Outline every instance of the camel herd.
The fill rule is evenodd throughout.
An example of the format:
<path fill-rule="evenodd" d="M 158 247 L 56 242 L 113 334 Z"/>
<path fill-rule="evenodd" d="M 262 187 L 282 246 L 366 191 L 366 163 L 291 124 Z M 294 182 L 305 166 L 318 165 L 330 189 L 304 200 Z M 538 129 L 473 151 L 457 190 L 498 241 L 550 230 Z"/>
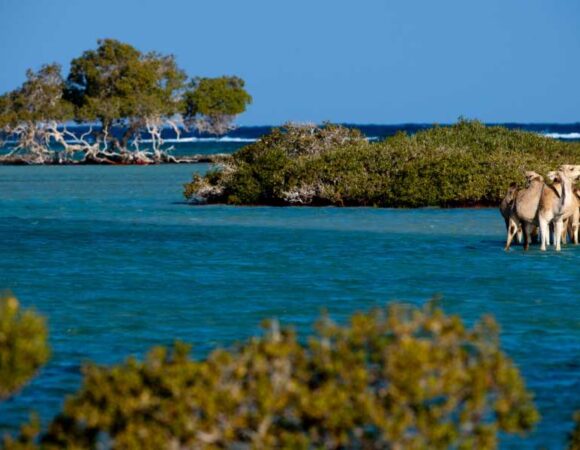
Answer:
<path fill-rule="evenodd" d="M 526 185 L 523 189 L 512 183 L 500 205 L 500 211 L 505 220 L 507 235 L 506 249 L 508 251 L 516 234 L 519 242 L 523 240 L 524 250 L 528 250 L 530 242 L 538 239 L 538 230 L 541 246 L 541 250 L 545 250 L 550 243 L 551 237 L 556 250 L 561 251 L 561 244 L 566 242 L 568 235 L 573 243 L 578 244 L 580 215 L 580 189 L 574 187 L 574 182 L 580 178 L 580 165 L 562 165 L 555 171 L 549 172 L 547 176 L 551 183 L 547 184 L 542 176 L 535 172 L 531 171 L 526 172 Z"/>

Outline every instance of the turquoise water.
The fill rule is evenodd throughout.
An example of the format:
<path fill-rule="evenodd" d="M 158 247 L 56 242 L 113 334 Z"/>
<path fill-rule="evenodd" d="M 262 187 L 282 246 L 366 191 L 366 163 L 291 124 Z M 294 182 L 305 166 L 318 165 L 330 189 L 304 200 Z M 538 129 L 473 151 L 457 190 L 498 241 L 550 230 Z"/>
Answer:
<path fill-rule="evenodd" d="M 217 345 L 227 345 L 258 332 L 261 319 L 275 316 L 306 334 L 323 306 L 339 321 L 354 311 L 400 299 L 419 304 L 435 294 L 444 294 L 443 306 L 448 312 L 460 313 L 470 324 L 484 313 L 493 313 L 502 326 L 502 345 L 518 364 L 536 397 L 543 419 L 536 433 L 525 440 L 503 439 L 501 448 L 563 448 L 573 409 L 580 409 L 580 289 L 578 284 L 580 248 L 566 247 L 561 254 L 539 252 L 535 247 L 526 255 L 518 247 L 508 254 L 503 252 L 504 226 L 497 210 L 416 210 L 189 206 L 181 203 L 181 184 L 206 166 L 167 166 L 145 167 L 0 167 L 0 287 L 11 289 L 25 306 L 33 306 L 49 318 L 54 359 L 16 398 L 0 404 L 0 430 L 11 430 L 35 408 L 46 419 L 57 411 L 64 395 L 73 391 L 79 382 L 79 364 L 88 359 L 103 363 L 115 363 L 130 354 L 142 355 L 153 344 L 167 344 L 177 338 L 193 343 L 199 357 Z"/>

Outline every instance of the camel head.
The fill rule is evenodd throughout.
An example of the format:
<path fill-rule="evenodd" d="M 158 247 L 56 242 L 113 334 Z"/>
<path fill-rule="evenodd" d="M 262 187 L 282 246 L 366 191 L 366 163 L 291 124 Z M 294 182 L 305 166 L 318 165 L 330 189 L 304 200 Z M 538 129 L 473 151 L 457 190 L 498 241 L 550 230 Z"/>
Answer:
<path fill-rule="evenodd" d="M 515 198 L 518 192 L 519 188 L 518 184 L 514 182 L 512 182 L 509 186 L 506 195 L 504 199 L 504 201 L 508 203 L 512 202 Z"/>
<path fill-rule="evenodd" d="M 572 181 L 574 181 L 580 178 L 580 165 L 574 165 L 567 164 L 560 166 L 558 169 L 558 173 L 564 176 Z"/>
<path fill-rule="evenodd" d="M 551 171 L 547 173 L 547 177 L 552 183 L 557 182 L 561 182 L 561 180 L 558 175 L 558 172 L 556 171 Z"/>
<path fill-rule="evenodd" d="M 525 173 L 526 183 L 528 186 L 534 181 L 538 181 L 543 182 L 544 180 L 542 176 L 536 172 L 532 171 L 526 171 Z"/>

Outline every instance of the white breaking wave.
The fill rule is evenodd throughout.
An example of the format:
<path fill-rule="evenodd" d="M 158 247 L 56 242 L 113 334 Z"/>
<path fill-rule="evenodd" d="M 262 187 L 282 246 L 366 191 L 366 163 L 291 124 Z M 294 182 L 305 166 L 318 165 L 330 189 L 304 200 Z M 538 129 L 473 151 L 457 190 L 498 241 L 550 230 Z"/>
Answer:
<path fill-rule="evenodd" d="M 195 137 L 173 138 L 163 139 L 163 142 L 168 143 L 172 143 L 205 142 L 255 142 L 259 139 L 254 138 L 228 137 L 214 138 L 203 138 Z M 140 141 L 145 143 L 153 141 L 150 139 L 140 139 Z"/>
<path fill-rule="evenodd" d="M 183 138 L 171 138 L 163 139 L 163 143 L 179 143 L 212 142 L 255 142 L 259 139 L 255 138 L 224 137 L 218 138 L 208 138 L 188 137 Z M 66 142 L 70 144 L 80 144 L 84 142 L 80 140 L 68 138 Z M 19 142 L 16 140 L 6 140 L 2 142 L 6 143 L 4 144 L 14 145 Z M 151 139 L 140 139 L 139 142 L 142 143 L 150 143 L 154 141 Z"/>
<path fill-rule="evenodd" d="M 559 139 L 580 139 L 580 133 L 576 132 L 571 132 L 573 133 L 544 133 L 543 135 L 550 138 Z"/>
<path fill-rule="evenodd" d="M 202 138 L 198 137 L 171 138 L 163 139 L 163 143 L 200 143 L 221 142 L 226 143 L 230 142 L 249 143 L 258 141 L 260 138 L 255 138 L 233 137 L 226 136 L 222 137 L 206 137 Z M 580 132 L 573 132 L 569 133 L 537 133 L 549 138 L 568 140 L 580 140 Z M 65 141 L 70 144 L 81 144 L 82 141 L 70 138 Z M 16 145 L 18 141 L 10 139 L 2 142 L 5 144 L 12 145 Z M 377 141 L 381 139 L 380 137 L 376 136 L 365 137 L 369 141 Z M 153 139 L 140 139 L 139 143 L 151 143 Z"/>

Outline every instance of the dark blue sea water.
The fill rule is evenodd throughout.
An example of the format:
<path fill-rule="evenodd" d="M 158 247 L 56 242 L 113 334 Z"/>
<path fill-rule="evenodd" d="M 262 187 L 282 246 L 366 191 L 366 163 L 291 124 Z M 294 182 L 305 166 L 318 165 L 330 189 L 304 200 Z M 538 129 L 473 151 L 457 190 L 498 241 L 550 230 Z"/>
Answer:
<path fill-rule="evenodd" d="M 563 448 L 574 408 L 580 410 L 580 247 L 542 253 L 535 248 L 525 255 L 519 247 L 508 253 L 503 252 L 504 225 L 496 209 L 404 210 L 361 208 L 296 208 L 189 206 L 181 203 L 181 184 L 190 179 L 192 172 L 207 170 L 207 166 L 168 165 L 144 167 L 0 167 L 0 287 L 12 289 L 24 306 L 36 308 L 49 319 L 53 359 L 19 395 L 0 405 L 0 431 L 12 430 L 35 409 L 46 419 L 59 410 L 63 397 L 79 386 L 79 366 L 88 359 L 107 364 L 118 362 L 131 354 L 142 356 L 149 347 L 181 339 L 194 344 L 195 354 L 201 357 L 218 345 L 228 345 L 259 332 L 260 320 L 276 316 L 306 336 L 322 307 L 340 321 L 355 311 L 400 299 L 419 305 L 435 294 L 444 295 L 443 306 L 448 312 L 459 313 L 470 325 L 483 314 L 493 313 L 502 327 L 502 346 L 515 359 L 534 394 L 543 418 L 536 432 L 527 439 L 502 438 L 502 448 Z"/>

